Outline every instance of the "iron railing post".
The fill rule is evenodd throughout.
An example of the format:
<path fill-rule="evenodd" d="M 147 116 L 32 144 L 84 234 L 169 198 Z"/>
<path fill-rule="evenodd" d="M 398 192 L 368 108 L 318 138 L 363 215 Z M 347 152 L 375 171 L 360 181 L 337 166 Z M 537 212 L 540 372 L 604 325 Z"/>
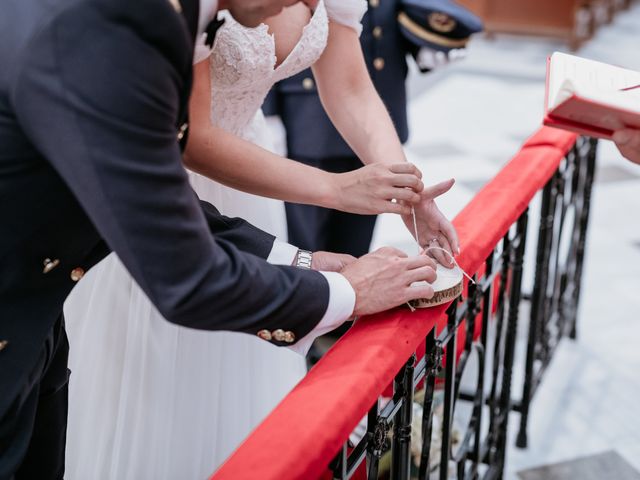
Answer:
<path fill-rule="evenodd" d="M 440 458 L 440 480 L 447 480 L 452 437 L 453 416 L 455 397 L 455 384 L 457 327 L 456 323 L 457 311 L 454 304 L 448 313 L 447 331 L 449 338 L 446 344 L 444 375 L 444 396 L 442 428 L 442 436 Z"/>
<path fill-rule="evenodd" d="M 548 278 L 548 266 L 551 248 L 554 220 L 554 213 L 551 209 L 552 205 L 553 188 L 553 177 L 543 189 L 541 202 L 540 219 L 533 290 L 531 295 L 529 319 L 527 349 L 525 365 L 523 390 L 520 408 L 520 425 L 516 440 L 516 446 L 520 448 L 526 448 L 528 443 L 527 432 L 529 409 L 532 393 L 532 385 L 534 381 L 534 364 L 540 329 L 543 328 L 541 314 L 543 312 L 546 295 Z"/>
<path fill-rule="evenodd" d="M 421 459 L 419 467 L 418 480 L 427 480 L 430 472 L 430 455 L 432 434 L 433 406 L 433 399 L 435 388 L 435 379 L 441 367 L 442 357 L 442 348 L 437 344 L 436 337 L 436 328 L 434 327 L 426 337 L 425 348 L 426 369 L 424 385 L 423 415 L 421 427 L 422 429 L 422 442 Z"/>
<path fill-rule="evenodd" d="M 392 480 L 410 480 L 411 458 L 411 434 L 413 410 L 414 380 L 414 367 L 416 358 L 414 353 L 410 358 L 408 362 L 394 380 L 394 391 L 400 394 L 402 400 L 402 404 L 396 416 L 394 427 L 392 449 Z"/>
<path fill-rule="evenodd" d="M 588 141 L 588 152 L 586 162 L 586 171 L 582 203 L 581 214 L 578 221 L 580 230 L 577 249 L 575 273 L 576 283 L 574 291 L 573 302 L 574 308 L 571 327 L 569 335 L 574 340 L 577 336 L 577 317 L 581 288 L 582 267 L 583 267 L 586 243 L 587 232 L 589 220 L 592 188 L 595 175 L 595 171 L 597 148 L 597 139 L 591 138 Z"/>
<path fill-rule="evenodd" d="M 498 441 L 499 469 L 501 479 L 505 462 L 507 435 L 508 421 L 511 408 L 511 390 L 513 366 L 515 354 L 515 348 L 519 315 L 519 307 L 520 303 L 524 254 L 525 253 L 528 217 L 528 209 L 526 209 L 518 220 L 516 229 L 518 241 L 514 246 L 511 259 L 511 279 L 509 301 L 509 309 L 505 344 L 502 384 L 500 406 L 500 423 Z"/>

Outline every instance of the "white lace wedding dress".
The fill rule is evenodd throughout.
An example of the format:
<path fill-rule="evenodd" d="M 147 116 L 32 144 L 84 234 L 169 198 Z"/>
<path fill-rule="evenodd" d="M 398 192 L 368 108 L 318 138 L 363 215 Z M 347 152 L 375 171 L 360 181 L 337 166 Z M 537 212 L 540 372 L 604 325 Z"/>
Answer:
<path fill-rule="evenodd" d="M 72 480 L 98 479 L 141 480 L 204 479 L 225 459 L 306 373 L 304 358 L 287 349 L 278 348 L 251 336 L 237 333 L 195 331 L 169 324 L 158 313 L 113 253 L 88 273 L 78 285 L 64 307 L 71 347 L 70 366 L 71 370 L 66 479 Z M 326 46 L 328 18 L 359 30 L 366 4 L 361 0 L 320 0 L 298 43 L 285 60 L 277 68 L 274 41 L 265 25 L 250 29 L 241 26 L 225 13 L 227 21 L 219 31 L 210 58 L 212 81 L 212 120 L 216 125 L 268 149 L 273 146 L 260 107 L 272 84 L 311 66 Z M 200 198 L 214 204 L 226 215 L 239 216 L 282 239 L 287 237 L 283 202 L 258 197 L 233 190 L 194 173 L 189 173 L 193 186 Z"/>

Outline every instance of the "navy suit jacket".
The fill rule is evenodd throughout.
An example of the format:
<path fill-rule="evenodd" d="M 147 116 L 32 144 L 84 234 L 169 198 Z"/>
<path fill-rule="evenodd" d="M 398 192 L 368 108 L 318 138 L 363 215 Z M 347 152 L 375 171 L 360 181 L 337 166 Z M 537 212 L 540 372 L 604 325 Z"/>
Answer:
<path fill-rule="evenodd" d="M 350 157 L 355 155 L 332 124 L 321 104 L 311 70 L 309 69 L 293 77 L 281 81 L 272 89 L 263 106 L 264 115 L 280 115 L 287 132 L 288 157 L 296 159 L 318 159 L 337 157 Z M 407 45 L 399 30 L 396 19 L 399 0 L 373 0 L 362 20 L 363 29 L 360 39 L 366 63 L 373 82 L 388 110 L 401 140 L 404 144 L 408 137 L 407 113 L 406 109 L 407 101 L 405 82 L 408 70 L 406 58 L 407 54 Z"/>
<path fill-rule="evenodd" d="M 224 218 L 212 205 L 200 203 L 187 181 L 176 133 L 189 95 L 194 32 L 187 27 L 197 24 L 197 0 L 183 0 L 184 17 L 166 0 L 4 0 L 0 17 L 0 252 L 0 418 L 18 394 L 41 351 L 44 339 L 62 313 L 63 303 L 79 276 L 70 274 L 75 269 L 87 270 L 114 250 L 163 316 L 176 324 L 204 330 L 232 330 L 256 334 L 260 329 L 293 331 L 298 340 L 312 330 L 325 313 L 329 294 L 327 281 L 317 272 L 268 265 L 265 261 L 275 239 L 239 219 Z"/>

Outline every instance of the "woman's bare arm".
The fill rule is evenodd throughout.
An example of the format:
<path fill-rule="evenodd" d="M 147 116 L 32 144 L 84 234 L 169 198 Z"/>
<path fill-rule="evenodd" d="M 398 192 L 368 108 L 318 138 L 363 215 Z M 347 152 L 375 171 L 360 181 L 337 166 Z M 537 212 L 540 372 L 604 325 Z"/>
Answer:
<path fill-rule="evenodd" d="M 406 160 L 402 146 L 390 117 L 369 76 L 357 34 L 352 28 L 330 21 L 328 46 L 313 68 L 322 103 L 332 121 L 341 134 L 364 164 L 388 164 Z M 449 190 L 453 184 L 453 180 L 422 189 L 421 201 L 416 203 L 415 210 L 417 232 L 420 243 L 425 246 L 435 242 L 452 253 L 457 253 L 459 249 L 457 234 L 452 224 L 440 211 L 435 203 L 435 198 Z M 414 223 L 412 215 L 403 213 L 403 219 L 408 229 L 414 234 Z M 438 251 L 433 255 L 444 265 L 453 265 L 449 257 Z"/>
<path fill-rule="evenodd" d="M 396 213 L 407 213 L 408 207 L 392 202 L 392 198 L 414 202 L 418 201 L 422 186 L 417 169 L 412 165 L 378 165 L 342 174 L 333 174 L 281 157 L 240 138 L 213 125 L 210 120 L 211 108 L 209 61 L 205 60 L 194 67 L 194 82 L 190 105 L 191 124 L 189 140 L 183 161 L 189 169 L 236 189 L 262 196 L 298 203 L 311 204 L 356 213 L 367 214 L 387 212 Z"/>
<path fill-rule="evenodd" d="M 369 76 L 357 34 L 352 28 L 333 22 L 329 22 L 329 40 L 326 48 L 321 57 L 312 68 L 324 108 L 338 130 L 363 163 L 395 163 L 406 161 L 402 146 L 390 117 Z"/>

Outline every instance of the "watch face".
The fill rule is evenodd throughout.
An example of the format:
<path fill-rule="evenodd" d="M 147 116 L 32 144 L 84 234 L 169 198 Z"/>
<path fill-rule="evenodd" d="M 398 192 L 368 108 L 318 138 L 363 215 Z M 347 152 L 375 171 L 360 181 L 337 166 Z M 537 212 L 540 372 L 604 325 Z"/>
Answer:
<path fill-rule="evenodd" d="M 437 12 L 433 12 L 428 17 L 428 24 L 434 31 L 442 33 L 446 33 L 450 32 L 455 29 L 457 23 L 456 20 L 447 15 L 443 13 Z"/>

